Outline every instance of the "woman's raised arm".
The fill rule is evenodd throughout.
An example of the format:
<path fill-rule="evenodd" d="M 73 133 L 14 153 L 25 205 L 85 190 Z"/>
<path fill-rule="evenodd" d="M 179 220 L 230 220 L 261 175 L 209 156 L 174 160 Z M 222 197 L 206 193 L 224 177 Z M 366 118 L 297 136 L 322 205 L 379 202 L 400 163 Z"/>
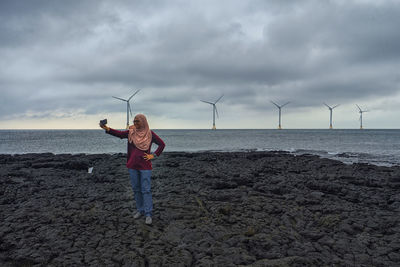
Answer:
<path fill-rule="evenodd" d="M 107 134 L 108 134 L 118 137 L 122 139 L 125 138 L 129 137 L 128 136 L 129 131 L 122 131 L 116 130 L 111 128 L 106 125 L 99 124 L 101 128 L 105 130 Z"/>

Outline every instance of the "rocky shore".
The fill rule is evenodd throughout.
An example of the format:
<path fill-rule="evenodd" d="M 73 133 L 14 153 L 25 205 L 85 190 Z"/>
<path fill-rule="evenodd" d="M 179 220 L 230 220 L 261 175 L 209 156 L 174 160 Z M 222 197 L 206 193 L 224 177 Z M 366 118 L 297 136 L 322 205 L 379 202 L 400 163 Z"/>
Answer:
<path fill-rule="evenodd" d="M 240 153 L 165 153 L 153 163 L 153 181 L 154 216 L 152 226 L 145 225 L 143 218 L 133 220 L 134 202 L 125 162 L 126 155 L 62 155 L 44 154 L 0 155 L 0 266 L 247 266 L 400 266 L 400 167 L 381 167 L 365 164 L 346 165 L 340 162 L 311 155 L 296 156 L 282 152 L 244 152 Z M 94 167 L 92 174 L 88 173 L 88 167 Z"/>

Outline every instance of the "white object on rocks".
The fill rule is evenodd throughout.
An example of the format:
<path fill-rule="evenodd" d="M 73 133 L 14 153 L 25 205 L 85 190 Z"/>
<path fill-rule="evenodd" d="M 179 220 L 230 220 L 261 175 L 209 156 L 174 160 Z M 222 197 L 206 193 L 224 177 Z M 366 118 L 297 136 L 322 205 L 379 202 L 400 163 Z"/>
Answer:
<path fill-rule="evenodd" d="M 88 167 L 88 173 L 92 173 L 94 167 L 90 167 L 89 169 Z"/>

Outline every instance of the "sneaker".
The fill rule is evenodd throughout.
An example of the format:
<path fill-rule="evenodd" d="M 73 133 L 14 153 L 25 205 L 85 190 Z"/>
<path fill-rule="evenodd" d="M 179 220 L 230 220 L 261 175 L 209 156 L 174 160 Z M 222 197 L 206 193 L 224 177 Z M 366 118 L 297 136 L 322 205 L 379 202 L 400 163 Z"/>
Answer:
<path fill-rule="evenodd" d="M 140 218 L 142 214 L 139 212 L 139 211 L 135 213 L 133 217 L 135 218 L 133 219 L 137 219 Z"/>
<path fill-rule="evenodd" d="M 145 223 L 145 224 L 150 225 L 152 224 L 152 217 L 148 216 L 146 216 Z"/>

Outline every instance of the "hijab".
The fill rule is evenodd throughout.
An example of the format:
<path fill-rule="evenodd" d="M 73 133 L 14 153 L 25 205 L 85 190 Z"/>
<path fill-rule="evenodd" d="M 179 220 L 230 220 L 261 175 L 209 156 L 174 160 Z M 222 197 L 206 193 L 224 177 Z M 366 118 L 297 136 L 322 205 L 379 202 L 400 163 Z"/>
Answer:
<path fill-rule="evenodd" d="M 151 130 L 150 129 L 146 118 L 145 115 L 141 114 L 137 114 L 134 119 L 135 120 L 139 120 L 139 124 L 140 128 L 136 128 L 136 126 L 134 125 L 130 126 L 129 129 L 128 139 L 130 143 L 132 143 L 139 149 L 144 151 L 148 150 L 151 144 L 152 138 Z"/>

